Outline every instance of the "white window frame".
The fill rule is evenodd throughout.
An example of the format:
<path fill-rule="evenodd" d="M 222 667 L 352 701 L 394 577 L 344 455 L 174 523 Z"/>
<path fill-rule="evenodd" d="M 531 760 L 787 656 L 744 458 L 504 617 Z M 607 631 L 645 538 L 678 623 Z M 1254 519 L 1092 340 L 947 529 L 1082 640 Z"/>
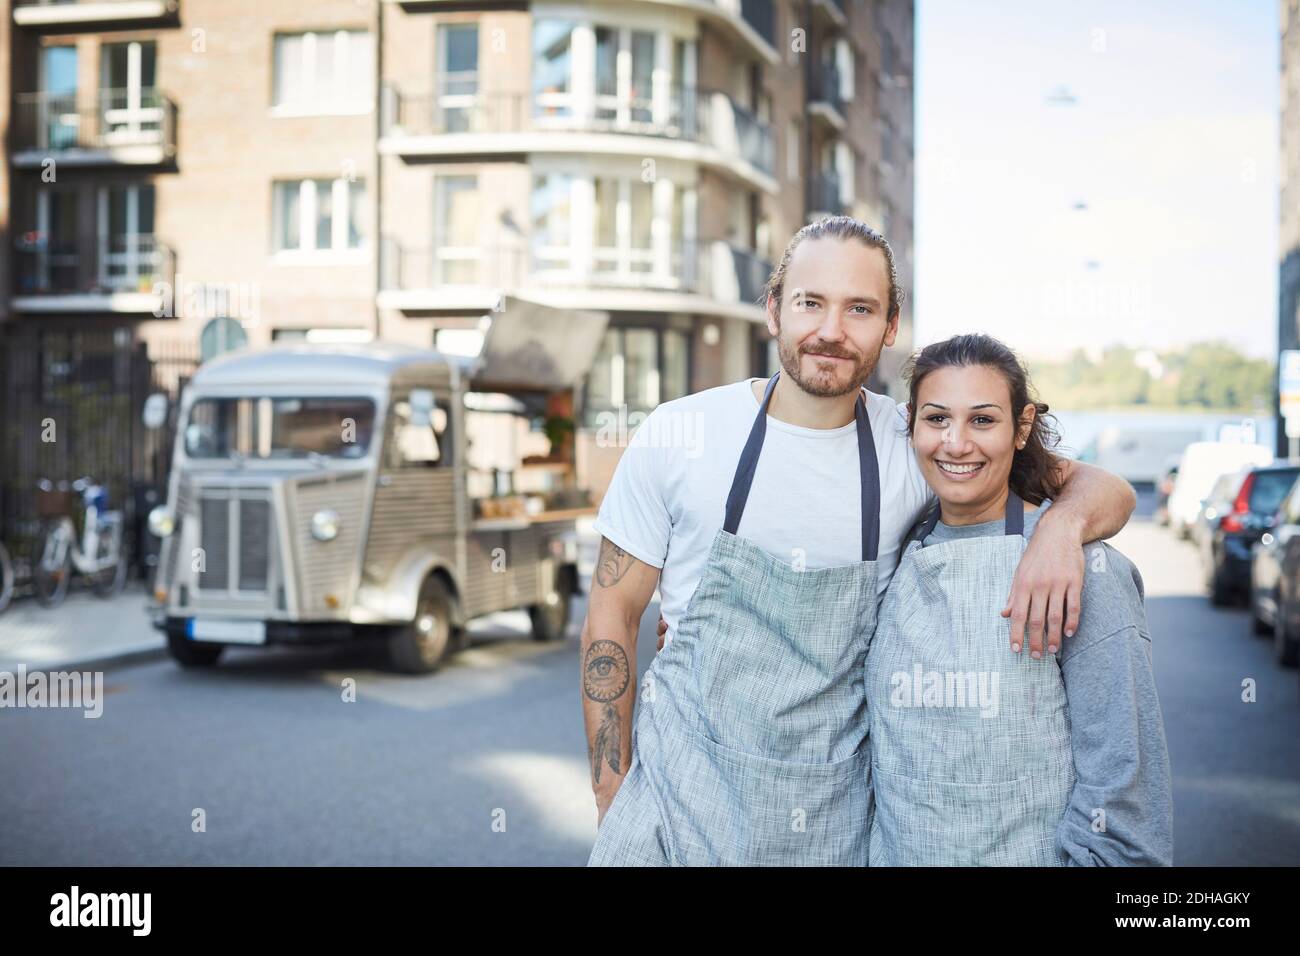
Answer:
<path fill-rule="evenodd" d="M 847 38 L 841 37 L 836 40 L 835 52 L 840 86 L 840 98 L 845 104 L 853 102 L 856 84 L 855 75 L 855 55 L 852 47 Z"/>
<path fill-rule="evenodd" d="M 106 127 L 103 134 L 104 145 L 115 146 L 156 143 L 161 135 L 163 110 L 161 106 L 143 108 L 143 93 L 146 88 L 142 85 L 143 43 L 153 44 L 155 73 L 158 67 L 158 54 L 156 40 L 136 40 L 105 45 L 110 46 L 125 45 L 127 52 L 127 73 L 126 102 L 124 107 L 112 107 L 101 104 L 103 121 Z M 108 63 L 104 58 L 101 68 L 101 96 L 111 88 L 106 86 Z"/>
<path fill-rule="evenodd" d="M 97 208 L 96 227 L 97 247 L 96 268 L 98 285 L 116 291 L 138 291 L 141 274 L 151 274 L 158 260 L 157 246 L 143 252 L 140 248 L 140 238 L 145 235 L 139 229 L 140 198 L 141 190 L 150 187 L 137 184 L 118 186 L 100 186 L 97 190 Z M 120 253 L 112 250 L 109 229 L 109 194 L 114 189 L 123 190 L 126 197 L 125 210 L 126 220 L 124 233 L 125 247 Z M 109 271 L 110 264 L 122 266 L 123 271 L 120 276 L 112 276 Z"/>
<path fill-rule="evenodd" d="M 362 229 L 359 247 L 349 247 L 347 243 L 351 209 L 350 190 L 351 180 L 345 177 L 330 179 L 332 204 L 331 245 L 328 249 L 316 246 L 318 210 L 318 197 L 317 180 L 311 177 L 298 180 L 276 180 L 272 189 L 296 182 L 299 190 L 298 226 L 300 246 L 296 248 L 273 250 L 273 261 L 284 264 L 333 264 L 368 261 L 369 255 L 369 238 Z M 281 223 L 277 217 L 273 216 L 274 241 L 278 242 Z M 361 185 L 363 198 L 365 194 L 365 181 L 357 178 Z"/>
<path fill-rule="evenodd" d="M 833 167 L 836 171 L 839 179 L 839 196 L 842 203 L 847 207 L 853 203 L 855 196 L 855 171 L 856 159 L 852 147 L 843 140 L 836 140 L 834 147 L 834 158 Z"/>
<path fill-rule="evenodd" d="M 332 31 L 285 31 L 275 33 L 272 38 L 272 102 L 269 113 L 276 117 L 335 115 L 360 115 L 369 113 L 374 109 L 373 76 L 367 76 L 365 88 L 359 91 L 347 89 L 352 49 L 351 37 L 358 34 L 370 48 L 372 66 L 374 62 L 373 38 L 370 31 L 362 29 L 339 29 Z M 274 102 L 281 66 L 278 53 L 280 46 L 277 41 L 282 37 L 298 37 L 302 38 L 301 80 L 300 87 L 304 92 L 301 101 L 278 104 Z M 316 49 L 324 36 L 333 42 L 334 68 L 329 80 L 332 89 L 316 89 Z"/>
<path fill-rule="evenodd" d="M 588 16 L 587 11 L 565 9 L 547 13 L 548 18 L 572 22 L 570 35 L 568 91 L 561 93 L 532 93 L 532 110 L 538 106 L 567 109 L 567 114 L 555 116 L 534 116 L 534 122 L 545 128 L 609 128 L 623 130 L 658 130 L 673 124 L 672 89 L 674 84 L 694 91 L 698 44 L 696 39 L 649 22 L 617 23 Z M 632 33 L 649 33 L 653 38 L 649 121 L 632 119 Z M 596 86 L 596 28 L 610 29 L 615 34 L 615 94 L 598 94 Z M 673 77 L 674 44 L 679 41 L 685 43 L 684 68 L 689 76 Z M 597 117 L 597 110 L 614 110 L 614 119 Z"/>
<path fill-rule="evenodd" d="M 436 273 L 434 280 L 436 285 L 448 284 L 442 273 L 442 262 L 482 261 L 485 252 L 481 239 L 469 245 L 443 245 L 439 242 L 446 229 L 445 217 L 448 211 L 445 202 L 447 183 L 454 180 L 469 180 L 473 182 L 475 192 L 479 193 L 480 204 L 482 198 L 480 181 L 478 175 L 471 173 L 449 174 L 434 176 L 433 187 L 434 204 L 433 217 L 433 240 L 432 247 L 433 263 Z"/>

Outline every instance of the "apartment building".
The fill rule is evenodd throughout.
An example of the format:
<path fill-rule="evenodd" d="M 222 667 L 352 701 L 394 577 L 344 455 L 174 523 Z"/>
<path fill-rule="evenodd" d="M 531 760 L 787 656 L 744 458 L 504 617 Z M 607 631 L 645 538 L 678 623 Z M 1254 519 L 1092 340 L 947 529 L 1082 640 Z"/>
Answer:
<path fill-rule="evenodd" d="M 1280 59 L 1279 136 L 1279 288 L 1278 351 L 1300 349 L 1300 0 L 1279 0 Z M 1289 441 L 1284 428 L 1278 428 L 1274 452 L 1282 457 L 1289 454 Z M 1275 410 L 1282 422 L 1281 407 L 1277 405 Z"/>
<path fill-rule="evenodd" d="M 879 226 L 894 243 L 904 289 L 912 289 L 912 0 L 613 0 L 505 2 L 418 0 L 10 0 L 2 25 L 9 83 L 5 226 L 12 241 L 5 308 L 7 321 L 122 328 L 145 342 L 185 339 L 211 354 L 236 345 L 294 337 L 343 340 L 376 337 L 471 352 L 495 315 L 579 314 L 607 324 L 601 346 L 577 398 L 588 439 L 603 411 L 645 412 L 663 400 L 776 367 L 761 302 L 762 287 L 791 233 L 816 216 L 844 211 Z M 910 313 L 905 308 L 903 333 L 873 386 L 896 389 L 897 366 L 910 347 Z M 590 439 L 583 453 L 596 476 L 613 468 Z"/>

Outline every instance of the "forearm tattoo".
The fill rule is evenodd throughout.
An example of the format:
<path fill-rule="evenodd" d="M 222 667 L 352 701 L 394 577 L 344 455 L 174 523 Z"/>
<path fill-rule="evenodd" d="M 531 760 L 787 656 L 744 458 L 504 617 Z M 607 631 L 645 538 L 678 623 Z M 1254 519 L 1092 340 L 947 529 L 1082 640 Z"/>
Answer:
<path fill-rule="evenodd" d="M 616 704 L 626 691 L 630 683 L 630 667 L 626 652 L 619 643 L 608 640 L 595 640 L 588 649 L 583 659 L 583 687 L 586 697 L 595 702 L 604 704 L 603 714 L 593 744 L 589 744 L 589 753 L 594 781 L 599 783 L 603 765 L 607 764 L 614 773 L 622 773 L 621 732 L 622 723 Z"/>
<path fill-rule="evenodd" d="M 625 551 L 606 539 L 602 538 L 595 575 L 597 583 L 603 587 L 609 587 L 617 584 L 626 573 L 635 559 Z"/>

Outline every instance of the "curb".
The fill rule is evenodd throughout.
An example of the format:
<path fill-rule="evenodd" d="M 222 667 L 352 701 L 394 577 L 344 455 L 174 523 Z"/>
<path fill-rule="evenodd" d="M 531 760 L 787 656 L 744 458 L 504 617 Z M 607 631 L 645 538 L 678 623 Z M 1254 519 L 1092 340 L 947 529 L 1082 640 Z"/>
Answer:
<path fill-rule="evenodd" d="M 154 648 L 141 648 L 91 657 L 70 659 L 36 665 L 20 661 L 0 664 L 0 669 L 24 666 L 29 673 L 34 672 L 85 670 L 104 670 L 162 659 L 168 655 L 165 645 Z"/>

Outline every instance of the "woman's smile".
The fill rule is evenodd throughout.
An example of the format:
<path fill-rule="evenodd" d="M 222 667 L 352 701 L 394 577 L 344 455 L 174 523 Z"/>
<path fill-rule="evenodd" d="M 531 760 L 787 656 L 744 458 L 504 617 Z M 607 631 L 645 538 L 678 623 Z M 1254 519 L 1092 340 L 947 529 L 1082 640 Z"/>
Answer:
<path fill-rule="evenodd" d="M 983 470 L 985 462 L 969 462 L 961 463 L 939 459 L 935 459 L 939 472 L 951 480 L 962 481 L 970 481 Z"/>

